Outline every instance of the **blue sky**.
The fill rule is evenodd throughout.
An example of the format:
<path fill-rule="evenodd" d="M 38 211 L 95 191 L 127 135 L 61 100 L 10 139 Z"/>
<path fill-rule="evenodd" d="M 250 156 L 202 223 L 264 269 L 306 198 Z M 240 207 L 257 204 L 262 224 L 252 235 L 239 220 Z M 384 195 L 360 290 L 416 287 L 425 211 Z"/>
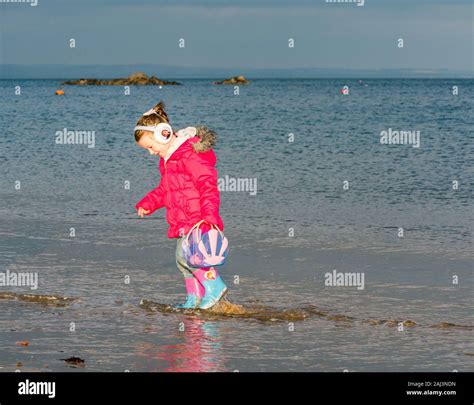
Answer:
<path fill-rule="evenodd" d="M 353 4 L 328 4 L 323 0 L 242 0 L 226 1 L 208 0 L 200 1 L 178 0 L 118 0 L 114 1 L 96 0 L 38 0 L 38 6 L 0 3 L 0 55 L 2 64 L 104 64 L 108 65 L 148 63 L 166 65 L 217 67 L 283 68 L 302 67 L 371 69 L 386 68 L 472 70 L 473 62 L 472 0 L 366 0 L 363 8 Z M 70 49 L 68 41 L 71 37 L 76 40 L 76 49 Z M 178 38 L 185 38 L 185 49 L 178 48 Z M 295 49 L 288 48 L 288 38 L 295 38 Z M 404 49 L 397 47 L 397 38 L 404 38 Z"/>

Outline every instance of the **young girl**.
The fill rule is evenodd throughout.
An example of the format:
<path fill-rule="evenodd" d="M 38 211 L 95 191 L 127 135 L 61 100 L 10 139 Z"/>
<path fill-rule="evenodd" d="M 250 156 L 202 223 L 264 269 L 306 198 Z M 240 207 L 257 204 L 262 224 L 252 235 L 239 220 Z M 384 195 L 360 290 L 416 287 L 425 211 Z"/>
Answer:
<path fill-rule="evenodd" d="M 158 209 L 163 207 L 167 209 L 166 218 L 169 225 L 168 238 L 177 238 L 176 257 L 177 266 L 184 276 L 187 293 L 186 303 L 175 306 L 179 308 L 194 308 L 207 309 L 217 304 L 227 291 L 227 287 L 214 267 L 198 269 L 189 267 L 182 255 L 181 245 L 189 230 L 201 220 L 205 221 L 200 229 L 204 232 L 208 231 L 212 225 L 217 225 L 222 231 L 224 226 L 219 213 L 220 198 L 217 183 L 217 173 L 215 169 L 216 158 L 212 148 L 216 141 L 216 134 L 205 127 L 190 127 L 174 132 L 169 124 L 169 120 L 164 108 L 164 103 L 160 102 L 155 107 L 143 114 L 138 121 L 134 134 L 137 144 L 154 155 L 160 156 L 159 167 L 161 178 L 160 184 L 135 205 L 139 216 L 150 215 Z"/>

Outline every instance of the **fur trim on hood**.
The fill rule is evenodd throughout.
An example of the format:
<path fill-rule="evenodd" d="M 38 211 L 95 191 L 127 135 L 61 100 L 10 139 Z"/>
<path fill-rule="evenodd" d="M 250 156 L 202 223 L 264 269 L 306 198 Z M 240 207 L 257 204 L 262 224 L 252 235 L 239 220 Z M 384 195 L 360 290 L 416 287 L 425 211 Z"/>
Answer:
<path fill-rule="evenodd" d="M 193 144 L 194 151 L 199 152 L 205 152 L 213 148 L 217 141 L 217 136 L 215 132 L 209 128 L 205 126 L 196 126 L 196 132 L 195 136 L 197 136 L 201 140 Z"/>
<path fill-rule="evenodd" d="M 193 139 L 192 146 L 194 151 L 198 153 L 202 153 L 212 149 L 216 143 L 217 139 L 216 133 L 212 130 L 205 126 L 201 126 L 197 127 L 188 127 L 177 131 L 178 138 L 174 142 L 169 149 L 165 158 L 164 157 L 165 162 L 169 159 L 172 154 L 185 142 L 189 139 L 195 137 L 199 138 L 199 141 L 194 141 Z"/>

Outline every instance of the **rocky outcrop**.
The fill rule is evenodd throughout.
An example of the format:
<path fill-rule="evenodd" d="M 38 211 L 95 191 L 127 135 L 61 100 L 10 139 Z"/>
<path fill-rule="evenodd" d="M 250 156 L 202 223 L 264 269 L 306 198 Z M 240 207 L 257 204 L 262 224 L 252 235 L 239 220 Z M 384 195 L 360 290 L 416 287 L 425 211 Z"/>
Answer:
<path fill-rule="evenodd" d="M 122 78 L 106 80 L 94 79 L 83 79 L 68 81 L 63 82 L 62 84 L 69 85 L 94 85 L 98 86 L 103 85 L 118 85 L 122 86 L 129 85 L 179 85 L 180 83 L 173 81 L 166 81 L 158 79 L 156 76 L 151 76 L 149 77 L 145 74 L 141 72 L 136 72 L 131 75 L 127 78 Z"/>
<path fill-rule="evenodd" d="M 250 81 L 248 80 L 243 76 L 235 76 L 221 81 L 217 81 L 213 83 L 218 85 L 225 84 L 233 85 L 238 84 L 250 84 Z"/>

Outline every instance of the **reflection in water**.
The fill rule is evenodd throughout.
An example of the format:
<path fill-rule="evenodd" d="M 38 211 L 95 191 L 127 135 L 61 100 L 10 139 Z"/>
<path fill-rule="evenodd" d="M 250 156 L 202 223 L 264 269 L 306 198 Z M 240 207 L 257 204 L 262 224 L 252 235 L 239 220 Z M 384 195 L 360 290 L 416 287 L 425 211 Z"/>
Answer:
<path fill-rule="evenodd" d="M 145 362 L 147 366 L 146 369 L 150 371 L 179 372 L 203 372 L 226 371 L 223 362 L 221 350 L 221 343 L 222 339 L 219 333 L 219 327 L 216 322 L 208 321 L 197 318 L 184 318 L 179 325 L 179 331 L 175 340 L 184 340 L 180 343 L 171 344 L 167 345 L 144 342 L 138 343 L 135 347 L 137 357 L 142 358 L 142 361 L 135 365 L 137 370 L 143 370 Z"/>

